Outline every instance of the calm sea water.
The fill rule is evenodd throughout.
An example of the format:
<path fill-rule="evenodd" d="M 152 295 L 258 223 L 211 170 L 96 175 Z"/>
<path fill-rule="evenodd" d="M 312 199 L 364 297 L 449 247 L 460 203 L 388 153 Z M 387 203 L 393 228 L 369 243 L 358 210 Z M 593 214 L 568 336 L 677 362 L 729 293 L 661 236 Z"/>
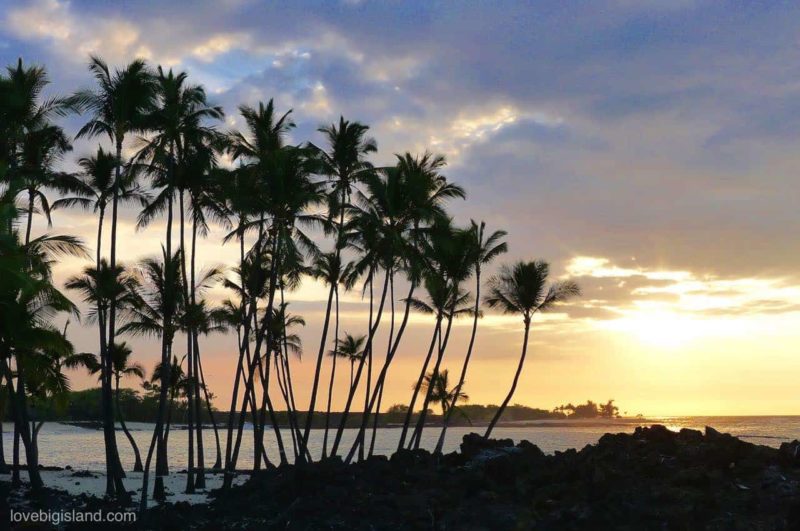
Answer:
<path fill-rule="evenodd" d="M 510 438 L 517 442 L 526 438 L 546 452 L 561 451 L 594 443 L 605 433 L 632 432 L 636 426 L 660 423 L 674 430 L 685 427 L 699 429 L 709 425 L 720 431 L 730 433 L 750 442 L 776 447 L 782 442 L 800 438 L 800 416 L 762 416 L 758 417 L 663 417 L 642 419 L 618 419 L 606 421 L 545 421 L 495 429 L 493 436 L 499 438 Z M 45 423 L 39 434 L 40 463 L 44 465 L 63 466 L 69 465 L 76 469 L 100 470 L 104 468 L 102 431 L 57 423 Z M 186 465 L 187 430 L 183 429 L 172 429 L 169 438 L 170 465 L 180 469 Z M 394 452 L 401 431 L 395 428 L 383 428 L 378 430 L 375 445 L 375 453 L 388 455 Z M 129 423 L 129 428 L 138 444 L 144 460 L 154 425 L 145 423 Z M 453 427 L 448 430 L 445 447 L 446 452 L 458 449 L 463 435 L 472 432 L 482 433 L 485 428 Z M 253 455 L 253 431 L 247 430 L 244 435 L 237 467 L 245 469 L 251 466 Z M 117 438 L 124 466 L 133 467 L 133 453 L 123 432 L 118 430 Z M 207 465 L 213 465 L 216 453 L 213 429 L 203 431 Z M 421 446 L 433 450 L 440 432 L 437 427 L 428 427 L 424 432 Z M 323 430 L 312 430 L 309 449 L 318 456 L 322 449 Z M 11 426 L 7 423 L 3 425 L 3 441 L 6 459 L 10 461 L 12 442 Z M 266 434 L 267 452 L 271 459 L 277 461 L 278 455 L 275 434 L 271 430 Z M 340 447 L 347 451 L 356 434 L 356 430 L 346 430 Z M 288 430 L 283 430 L 284 442 L 290 455 L 292 441 Z M 220 431 L 222 450 L 224 458 L 225 433 Z"/>

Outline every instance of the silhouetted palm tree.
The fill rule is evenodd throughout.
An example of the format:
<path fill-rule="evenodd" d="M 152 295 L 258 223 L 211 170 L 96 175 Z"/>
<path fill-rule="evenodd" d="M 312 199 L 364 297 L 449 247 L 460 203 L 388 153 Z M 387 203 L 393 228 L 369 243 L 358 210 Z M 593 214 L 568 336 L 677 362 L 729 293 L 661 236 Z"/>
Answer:
<path fill-rule="evenodd" d="M 480 314 L 480 296 L 482 267 L 488 264 L 498 256 L 507 251 L 507 244 L 501 241 L 506 235 L 506 231 L 495 231 L 486 238 L 485 233 L 485 222 L 478 224 L 473 219 L 467 231 L 469 242 L 468 258 L 474 269 L 475 281 L 475 305 L 473 309 L 473 324 L 469 342 L 458 383 L 455 389 L 454 396 L 458 396 L 464 384 L 474 345 Z M 444 415 L 443 422 L 443 427 L 435 448 L 434 453 L 441 453 L 450 419 L 455 409 L 451 406 Z"/>
<path fill-rule="evenodd" d="M 260 468 L 263 446 L 263 419 L 267 409 L 274 416 L 268 385 L 270 377 L 261 361 L 271 359 L 268 353 L 261 350 L 270 348 L 276 293 L 282 273 L 282 257 L 293 256 L 300 250 L 312 254 L 316 253 L 316 245 L 301 229 L 308 224 L 320 225 L 320 217 L 306 211 L 322 200 L 322 184 L 310 179 L 315 163 L 309 156 L 309 150 L 290 146 L 283 146 L 283 139 L 293 125 L 287 113 L 277 119 L 271 101 L 266 107 L 260 103 L 258 110 L 243 106 L 240 109 L 248 127 L 248 134 L 232 133 L 231 154 L 243 164 L 236 171 L 247 176 L 242 181 L 255 182 L 259 201 L 253 203 L 243 202 L 238 205 L 256 207 L 245 219 L 240 217 L 243 224 L 237 231 L 240 236 L 250 229 L 257 233 L 256 242 L 250 253 L 253 259 L 250 271 L 269 274 L 260 277 L 258 292 L 266 295 L 264 318 L 258 323 L 257 298 L 248 297 L 239 356 L 248 358 L 248 367 L 240 373 L 245 383 L 245 393 L 240 411 L 236 446 L 226 449 L 226 479 L 225 486 L 229 486 L 230 476 L 238 456 L 238 441 L 243 428 L 248 402 L 255 404 L 255 376 L 258 369 L 263 388 L 261 405 L 257 414 L 254 410 L 254 468 Z M 275 430 L 281 462 L 287 461 L 279 428 L 276 424 Z M 250 340 L 252 336 L 256 342 L 251 349 Z M 240 272 L 246 270 L 242 261 Z"/>
<path fill-rule="evenodd" d="M 449 385 L 449 371 L 445 369 L 438 373 L 431 372 L 425 375 L 423 385 L 423 389 L 431 394 L 431 402 L 439 405 L 442 409 L 442 413 L 443 421 L 451 411 L 456 408 L 456 402 L 469 400 L 469 397 L 462 391 L 457 386 L 451 389 Z"/>
<path fill-rule="evenodd" d="M 355 184 L 363 180 L 372 170 L 372 165 L 365 160 L 366 155 L 377 151 L 377 144 L 373 139 L 365 137 L 369 127 L 357 122 L 352 123 L 341 117 L 339 123 L 323 127 L 318 130 L 324 135 L 328 144 L 328 151 L 314 147 L 315 154 L 320 163 L 319 173 L 326 176 L 330 179 L 331 188 L 327 195 L 328 207 L 328 221 L 339 218 L 335 228 L 336 236 L 334 251 L 327 259 L 330 264 L 341 270 L 341 253 L 346 243 L 345 214 Z M 340 275 L 328 275 L 336 278 L 328 278 L 329 290 L 326 312 L 316 364 L 302 446 L 306 447 L 314 412 L 324 352 L 327 340 L 332 302 L 337 293 Z M 337 300 L 336 322 L 338 325 L 338 302 Z"/>
<path fill-rule="evenodd" d="M 491 421 L 484 436 L 488 438 L 514 394 L 525 360 L 527 352 L 529 332 L 532 318 L 535 313 L 548 311 L 558 304 L 580 295 L 580 290 L 577 284 L 571 281 L 562 281 L 548 284 L 549 264 L 543 261 L 524 262 L 520 261 L 510 266 L 504 266 L 499 273 L 489 281 L 489 294 L 485 300 L 489 307 L 501 309 L 504 313 L 521 315 L 524 323 L 524 334 L 522 350 L 518 366 L 509 392 Z"/>
<path fill-rule="evenodd" d="M 108 136 L 115 149 L 114 181 L 112 185 L 111 204 L 111 225 L 109 267 L 115 271 L 117 264 L 117 238 L 119 197 L 124 183 L 129 184 L 131 177 L 122 178 L 122 167 L 124 163 L 122 156 L 123 145 L 127 136 L 146 131 L 146 117 L 153 108 L 155 100 L 155 80 L 145 61 L 137 59 L 124 67 L 112 72 L 104 61 L 95 55 L 90 57 L 89 69 L 97 84 L 97 88 L 77 92 L 70 100 L 71 104 L 91 115 L 89 120 L 78 132 L 75 138 L 100 136 Z M 101 346 L 100 354 L 103 359 L 102 396 L 103 418 L 107 466 L 107 481 L 106 494 L 127 500 L 129 496 L 121 480 L 123 473 L 119 458 L 114 427 L 114 413 L 112 405 L 112 361 L 106 349 L 116 341 L 116 305 L 112 301 L 109 312 L 107 340 Z"/>
<path fill-rule="evenodd" d="M 362 449 L 370 411 L 375 411 L 373 427 L 373 439 L 376 430 L 380 399 L 388 370 L 401 341 L 408 319 L 414 292 L 421 280 L 424 267 L 424 257 L 419 251 L 429 224 L 445 216 L 444 203 L 453 198 L 465 197 L 463 189 L 449 182 L 439 171 L 445 166 L 445 158 L 427 153 L 416 157 L 408 153 L 397 156 L 396 166 L 382 169 L 379 174 L 366 176 L 365 193 L 358 193 L 358 206 L 353 216 L 352 229 L 355 235 L 355 247 L 363 252 L 360 269 L 381 263 L 387 266 L 390 283 L 396 268 L 402 266 L 409 278 L 410 283 L 403 320 L 377 379 L 364 415 L 356 440 L 347 457 L 348 463 L 352 458 L 356 449 Z"/>
<path fill-rule="evenodd" d="M 185 373 L 182 366 L 186 358 L 185 356 L 179 361 L 177 356 L 173 356 L 170 364 L 166 365 L 170 369 L 165 371 L 162 364 L 159 361 L 154 368 L 151 379 L 151 386 L 160 392 L 160 386 L 166 381 L 168 388 L 168 396 L 167 415 L 165 421 L 165 429 L 164 438 L 168 443 L 168 438 L 171 426 L 172 415 L 175 400 L 181 393 L 185 394 L 189 384 Z"/>
<path fill-rule="evenodd" d="M 171 355 L 175 333 L 180 328 L 180 312 L 183 308 L 182 288 L 179 273 L 181 256 L 179 251 L 169 256 L 163 246 L 160 259 L 148 258 L 140 262 L 138 274 L 141 278 L 142 288 L 136 304 L 132 306 L 130 319 L 120 328 L 120 333 L 132 333 L 161 339 L 162 349 Z M 148 476 L 149 463 L 159 438 L 157 429 L 150 444 L 144 467 L 143 484 Z M 162 499 L 166 496 L 163 487 L 163 478 L 160 482 L 157 477 L 154 486 L 154 499 Z M 166 454 L 156 464 L 157 474 L 166 473 Z M 159 388 L 159 397 L 161 398 L 169 387 L 165 380 Z M 167 405 L 168 397 L 164 397 L 164 415 L 162 419 L 166 422 Z M 167 373 L 163 372 L 159 376 L 166 377 Z M 163 445 L 163 429 L 160 437 Z M 159 402 L 160 415 L 162 407 Z M 166 452 L 165 446 L 160 450 Z M 160 461 L 162 468 L 157 467 Z"/>
<path fill-rule="evenodd" d="M 77 314 L 77 309 L 52 283 L 51 270 L 54 258 L 60 255 L 86 256 L 86 253 L 79 239 L 68 236 L 41 236 L 24 243 L 20 242 L 19 234 L 14 228 L 14 219 L 20 214 L 14 203 L 17 190 L 10 186 L 0 198 L 0 276 L 3 280 L 0 284 L 0 338 L 0 376 L 5 379 L 15 430 L 22 442 L 25 449 L 31 486 L 36 489 L 43 487 L 38 468 L 38 457 L 30 427 L 26 394 L 26 357 L 32 353 L 58 350 L 65 340 L 60 332 L 54 329 L 49 321 L 55 315 L 63 312 Z M 13 359 L 16 363 L 16 372 L 12 374 L 10 364 Z M 18 468 L 13 480 L 19 482 Z"/>
<path fill-rule="evenodd" d="M 141 364 L 129 362 L 133 352 L 126 342 L 114 344 L 109 350 L 113 363 L 114 386 L 116 415 L 134 453 L 135 461 L 133 471 L 138 473 L 143 470 L 140 451 L 125 422 L 120 403 L 120 378 L 133 376 L 143 380 L 145 376 L 145 370 Z M 85 366 L 93 375 L 101 372 L 101 363 L 100 358 L 90 354 L 80 359 L 78 363 L 72 364 Z"/>

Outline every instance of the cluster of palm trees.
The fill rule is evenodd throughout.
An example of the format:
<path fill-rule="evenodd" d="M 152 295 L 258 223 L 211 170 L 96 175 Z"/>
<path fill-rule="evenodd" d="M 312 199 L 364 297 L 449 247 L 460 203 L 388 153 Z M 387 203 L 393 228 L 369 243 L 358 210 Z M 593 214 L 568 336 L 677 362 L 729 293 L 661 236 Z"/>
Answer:
<path fill-rule="evenodd" d="M 203 441 L 203 408 L 213 417 L 202 365 L 201 337 L 220 331 L 236 337 L 235 374 L 226 426 L 213 425 L 217 443 L 217 468 L 224 468 L 224 486 L 231 485 L 248 419 L 252 424 L 254 469 L 275 466 L 266 455 L 265 432 L 273 430 L 280 463 L 312 461 L 309 440 L 315 416 L 325 414 L 322 458 L 340 455 L 348 462 L 372 455 L 386 381 L 413 311 L 431 314 L 434 325 L 400 434 L 398 449 L 419 447 L 429 405 L 440 404 L 444 419 L 435 452 L 441 452 L 456 403 L 466 397 L 464 390 L 483 303 L 521 316 L 525 327 L 522 353 L 511 388 L 486 433 L 488 437 L 514 393 L 525 359 L 532 316 L 579 293 L 574 282 L 549 282 L 546 262 L 518 262 L 489 280 L 489 295 L 481 298 L 482 270 L 507 250 L 504 231 L 489 232 L 482 221 L 457 227 L 446 211 L 447 202 L 465 197 L 464 190 L 444 177 L 445 158 L 431 154 L 399 154 L 393 166 L 375 167 L 367 158 L 378 149 L 366 125 L 344 119 L 319 129 L 325 144 L 289 144 L 289 134 L 295 126 L 291 111 L 279 113 L 272 102 L 238 107 L 244 126 L 241 131 L 221 131 L 222 109 L 209 103 L 203 87 L 189 83 L 186 74 L 152 68 L 140 59 L 116 70 L 94 56 L 88 65 L 96 86 L 64 98 L 43 99 L 46 71 L 19 63 L 0 78 L 0 280 L 0 368 L 18 438 L 24 446 L 32 486 L 41 486 L 31 414 L 32 397 L 44 393 L 38 367 L 48 367 L 63 387 L 68 385 L 60 367 L 85 366 L 98 375 L 101 387 L 108 495 L 127 501 L 114 424 L 123 420 L 115 401 L 123 375 L 145 376 L 121 335 L 140 335 L 158 339 L 161 349 L 152 387 L 159 394 L 159 410 L 149 447 L 141 455 L 123 422 L 123 429 L 136 455 L 135 470 L 143 470 L 142 508 L 146 506 L 151 467 L 154 471 L 153 497 L 163 501 L 171 405 L 179 388 L 187 403 L 188 438 L 187 493 L 205 487 L 206 468 Z M 97 328 L 99 344 L 97 354 L 76 354 L 65 333 L 52 323 L 59 313 L 78 317 L 77 307 L 52 281 L 53 260 L 61 253 L 89 258 L 85 245 L 74 236 L 31 235 L 33 216 L 75 206 L 95 212 L 98 222 L 93 263 L 64 285 L 90 308 L 81 318 Z M 295 330 L 306 322 L 289 312 L 291 295 L 306 278 L 314 278 L 328 286 L 325 309 L 307 404 L 298 405 L 291 372 L 303 347 Z M 159 255 L 124 265 L 117 257 L 120 207 L 127 204 L 140 206 L 139 228 L 164 219 L 164 239 Z M 109 145 L 78 161 L 79 172 L 62 172 L 60 163 L 72 145 L 55 118 L 73 112 L 87 118 L 75 138 L 103 137 Z M 198 271 L 196 249 L 213 224 L 226 230 L 223 242 L 238 246 L 238 262 L 229 267 Z M 473 319 L 470 338 L 456 384 L 451 389 L 444 363 L 454 320 L 466 315 Z M 362 330 L 340 330 L 340 296 L 355 289 L 368 300 L 369 317 Z M 337 359 L 349 362 L 350 381 L 344 390 L 335 389 Z M 220 304 L 211 303 L 207 289 L 222 284 L 231 296 Z M 346 449 L 341 441 L 349 418 L 358 425 L 355 441 Z M 335 416 L 330 410 L 336 391 L 346 406 Z M 286 410 L 288 429 L 277 421 L 278 410 Z M 382 348 L 375 339 L 379 329 L 389 338 Z M 330 365 L 330 381 L 323 382 L 324 366 Z M 47 192 L 60 195 L 52 204 Z"/>

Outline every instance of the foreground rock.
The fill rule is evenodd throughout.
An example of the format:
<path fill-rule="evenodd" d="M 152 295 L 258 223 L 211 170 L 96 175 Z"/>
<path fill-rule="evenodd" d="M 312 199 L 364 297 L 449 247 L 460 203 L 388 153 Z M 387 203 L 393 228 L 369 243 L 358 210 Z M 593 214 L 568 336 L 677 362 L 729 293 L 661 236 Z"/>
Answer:
<path fill-rule="evenodd" d="M 403 451 L 387 459 L 379 456 L 349 467 L 334 459 L 301 467 L 288 466 L 255 474 L 245 485 L 218 494 L 213 502 L 205 506 L 169 505 L 148 511 L 146 526 L 181 529 L 434 529 L 485 530 L 505 529 L 580 530 L 616 529 L 627 530 L 775 530 L 800 528 L 800 444 L 796 441 L 774 449 L 748 443 L 714 430 L 671 432 L 662 426 L 638 429 L 632 434 L 605 434 L 596 445 L 546 456 L 535 446 L 525 441 L 515 446 L 510 440 L 485 441 L 476 435 L 465 436 L 459 452 L 436 458 L 426 451 Z"/>

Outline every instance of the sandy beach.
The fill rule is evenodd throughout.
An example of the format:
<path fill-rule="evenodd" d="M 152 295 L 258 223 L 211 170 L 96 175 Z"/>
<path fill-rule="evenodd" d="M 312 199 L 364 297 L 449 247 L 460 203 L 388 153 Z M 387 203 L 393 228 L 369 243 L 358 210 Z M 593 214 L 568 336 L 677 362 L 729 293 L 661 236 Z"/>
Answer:
<path fill-rule="evenodd" d="M 50 488 L 65 492 L 74 496 L 84 495 L 102 497 L 105 491 L 105 472 L 64 469 L 62 470 L 41 470 L 43 482 Z M 190 504 L 206 503 L 210 492 L 221 486 L 223 476 L 221 472 L 207 472 L 206 477 L 206 488 L 198 491 L 194 494 L 185 494 L 186 473 L 178 471 L 169 474 L 165 479 L 168 503 L 186 502 Z M 142 483 L 142 472 L 126 472 L 126 477 L 122 480 L 135 503 L 140 499 Z M 249 477 L 249 473 L 239 473 L 234 480 L 234 485 L 244 484 Z M 11 474 L 2 474 L 0 478 L 0 482 L 10 483 Z M 148 507 L 153 507 L 152 490 L 148 499 Z M 27 484 L 27 474 L 22 471 L 22 480 Z M 152 489 L 153 478 L 152 472 L 149 482 L 149 488 Z"/>

